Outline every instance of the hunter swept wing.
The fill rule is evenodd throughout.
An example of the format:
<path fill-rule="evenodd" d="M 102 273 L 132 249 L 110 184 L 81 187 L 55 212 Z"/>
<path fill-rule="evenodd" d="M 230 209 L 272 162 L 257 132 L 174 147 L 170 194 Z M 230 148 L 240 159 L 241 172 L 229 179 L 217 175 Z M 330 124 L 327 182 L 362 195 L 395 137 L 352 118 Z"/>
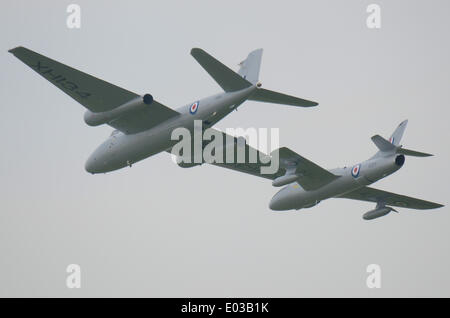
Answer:
<path fill-rule="evenodd" d="M 297 182 L 306 190 L 314 190 L 319 188 L 324 185 L 329 183 L 339 177 L 309 160 L 301 156 L 287 147 L 283 147 L 272 152 L 272 156 L 276 155 L 277 150 L 279 154 L 280 166 L 285 167 L 288 172 L 292 171 L 291 173 L 297 176 Z"/>
<path fill-rule="evenodd" d="M 348 193 L 338 196 L 339 198 L 343 198 L 380 203 L 384 203 L 385 205 L 392 206 L 415 209 L 432 209 L 442 207 L 443 205 L 436 203 L 419 199 L 397 194 L 373 188 L 367 187 L 363 187 L 352 192 Z"/>
<path fill-rule="evenodd" d="M 211 163 L 214 165 L 233 170 L 273 180 L 289 177 L 289 179 L 297 182 L 306 190 L 314 190 L 340 177 L 335 175 L 323 168 L 303 157 L 286 147 L 280 148 L 271 153 L 271 160 L 276 160 L 278 155 L 279 167 L 277 172 L 269 174 L 261 173 L 261 168 L 270 166 L 270 164 L 261 161 L 258 159 L 267 155 L 245 144 L 246 162 L 244 163 L 226 163 L 224 160 L 223 163 Z M 256 152 L 258 156 L 257 162 L 251 163 L 248 156 L 250 149 Z M 234 137 L 230 137 L 235 139 L 235 153 L 236 155 L 238 144 L 238 138 Z M 227 135 L 225 133 L 221 132 L 224 139 Z"/>

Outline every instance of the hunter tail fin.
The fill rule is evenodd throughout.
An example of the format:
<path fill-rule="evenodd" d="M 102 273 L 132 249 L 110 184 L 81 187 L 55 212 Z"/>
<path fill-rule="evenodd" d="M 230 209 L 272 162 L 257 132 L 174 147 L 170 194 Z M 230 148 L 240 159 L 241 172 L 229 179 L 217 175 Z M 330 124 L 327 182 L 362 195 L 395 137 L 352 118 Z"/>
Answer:
<path fill-rule="evenodd" d="M 379 135 L 376 135 L 371 138 L 372 140 L 379 150 L 376 155 L 383 154 L 401 154 L 409 156 L 421 157 L 425 157 L 432 156 L 432 154 L 425 153 L 403 148 L 400 142 L 408 122 L 407 119 L 400 124 L 388 140 L 385 139 Z"/>
<path fill-rule="evenodd" d="M 399 124 L 399 125 L 390 137 L 389 140 L 389 142 L 395 146 L 399 146 L 400 144 L 401 139 L 408 123 L 408 120 L 404 120 L 404 121 Z"/>

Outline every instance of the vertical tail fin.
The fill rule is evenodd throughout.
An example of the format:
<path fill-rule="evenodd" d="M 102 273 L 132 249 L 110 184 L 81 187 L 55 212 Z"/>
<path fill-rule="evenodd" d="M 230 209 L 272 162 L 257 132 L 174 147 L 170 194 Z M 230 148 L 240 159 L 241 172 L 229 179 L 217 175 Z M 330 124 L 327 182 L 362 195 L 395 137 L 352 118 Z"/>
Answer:
<path fill-rule="evenodd" d="M 258 82 L 260 68 L 263 49 L 259 49 L 252 51 L 244 61 L 240 63 L 241 67 L 238 74 L 229 68 L 200 48 L 193 48 L 190 53 L 197 61 L 222 88 L 226 92 L 231 92 L 245 89 L 252 86 L 258 87 L 248 99 L 249 100 L 272 103 L 282 104 L 294 106 L 308 107 L 317 106 L 318 103 L 293 96 L 261 88 Z"/>
<path fill-rule="evenodd" d="M 401 139 L 406 128 L 408 121 L 409 120 L 404 120 L 404 121 L 400 123 L 389 139 L 389 142 L 395 146 L 399 146 L 400 144 Z"/>
<path fill-rule="evenodd" d="M 258 82 L 262 56 L 263 52 L 263 49 L 258 49 L 251 52 L 246 59 L 239 64 L 241 66 L 238 74 L 251 83 L 255 85 Z"/>
<path fill-rule="evenodd" d="M 433 155 L 426 153 L 403 148 L 400 144 L 401 139 L 406 128 L 408 120 L 406 120 L 399 124 L 399 125 L 388 140 L 387 140 L 380 136 L 376 135 L 371 138 L 372 140 L 379 150 L 374 156 L 378 156 L 382 154 L 386 155 L 387 154 L 400 154 L 409 156 L 422 157 L 427 157 Z"/>

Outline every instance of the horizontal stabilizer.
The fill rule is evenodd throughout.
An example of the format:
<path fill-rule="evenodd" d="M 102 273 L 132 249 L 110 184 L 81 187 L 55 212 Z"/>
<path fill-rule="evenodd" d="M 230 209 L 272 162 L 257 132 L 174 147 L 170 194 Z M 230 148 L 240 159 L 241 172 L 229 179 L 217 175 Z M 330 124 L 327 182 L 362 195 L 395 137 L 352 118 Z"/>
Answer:
<path fill-rule="evenodd" d="M 374 135 L 371 139 L 381 152 L 387 152 L 387 153 L 391 152 L 405 155 L 409 156 L 422 157 L 428 157 L 433 155 L 431 154 L 425 153 L 412 150 L 406 149 L 401 146 L 396 146 L 388 141 L 382 137 L 378 135 Z"/>
<path fill-rule="evenodd" d="M 208 73 L 222 88 L 224 91 L 228 92 L 241 90 L 252 86 L 252 83 L 251 83 L 213 57 L 203 50 L 198 48 L 194 48 L 191 50 L 191 54 L 197 61 Z"/>
<path fill-rule="evenodd" d="M 416 151 L 403 148 L 402 149 L 401 147 L 397 149 L 397 153 L 409 156 L 421 157 L 425 157 L 434 156 L 431 154 L 425 153 Z"/>
<path fill-rule="evenodd" d="M 383 152 L 390 152 L 395 150 L 397 148 L 394 145 L 379 135 L 373 135 L 375 136 L 371 137 L 372 140 L 379 150 Z"/>
<path fill-rule="evenodd" d="M 305 107 L 312 107 L 319 105 L 316 102 L 303 99 L 285 94 L 265 89 L 257 89 L 254 94 L 250 96 L 249 100 L 287 105 Z"/>

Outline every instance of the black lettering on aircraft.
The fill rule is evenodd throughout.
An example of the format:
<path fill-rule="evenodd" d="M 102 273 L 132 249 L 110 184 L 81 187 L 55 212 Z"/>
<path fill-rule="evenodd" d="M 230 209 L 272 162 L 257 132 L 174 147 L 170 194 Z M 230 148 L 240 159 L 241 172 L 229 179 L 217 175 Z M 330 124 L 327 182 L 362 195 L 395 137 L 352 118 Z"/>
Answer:
<path fill-rule="evenodd" d="M 86 98 L 90 96 L 92 94 L 87 92 L 76 91 L 77 94 L 82 98 Z"/>
<path fill-rule="evenodd" d="M 64 89 L 71 91 L 77 95 L 82 98 L 89 98 L 92 94 L 88 92 L 79 90 L 79 85 L 69 80 L 62 75 L 58 74 L 54 74 L 54 70 L 48 66 L 41 63 L 41 61 L 37 61 L 36 65 L 32 66 L 36 71 L 51 81 L 60 86 Z"/>
<path fill-rule="evenodd" d="M 74 91 L 79 87 L 76 84 L 70 81 L 67 81 L 63 84 L 62 85 L 63 87 L 72 91 Z"/>

